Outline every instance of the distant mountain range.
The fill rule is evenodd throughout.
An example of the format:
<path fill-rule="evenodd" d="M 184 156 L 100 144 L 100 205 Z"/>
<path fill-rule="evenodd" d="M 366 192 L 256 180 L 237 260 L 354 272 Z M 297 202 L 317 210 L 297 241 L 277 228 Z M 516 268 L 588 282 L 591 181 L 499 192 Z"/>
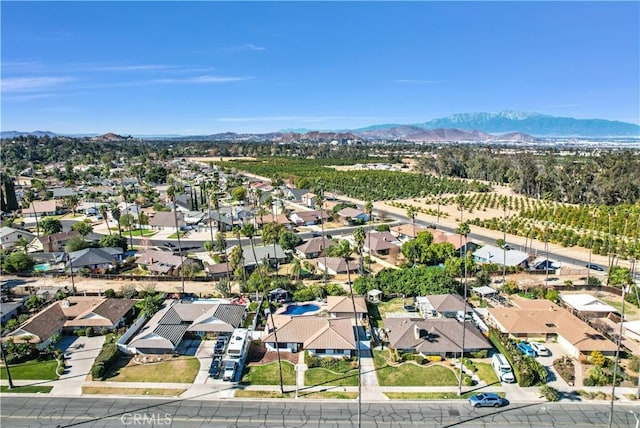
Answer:
<path fill-rule="evenodd" d="M 364 140 L 402 140 L 418 142 L 457 141 L 532 141 L 536 138 L 553 137 L 612 138 L 628 137 L 640 138 L 640 125 L 618 121 L 598 119 L 578 119 L 566 117 L 558 117 L 536 113 L 509 111 L 496 113 L 463 113 L 416 124 L 379 124 L 353 130 L 325 131 L 306 129 L 289 129 L 276 132 L 258 134 L 229 132 L 206 135 L 185 136 L 171 135 L 154 136 L 146 135 L 136 137 L 143 139 L 206 140 L 253 141 L 279 141 L 286 142 L 301 141 Z M 53 132 L 45 131 L 21 132 L 17 131 L 2 131 L 0 138 L 13 138 L 20 135 L 57 136 Z M 107 141 L 130 140 L 134 137 L 122 137 L 111 133 L 99 136 L 86 134 L 81 136 L 90 136 L 99 141 Z M 66 135 L 76 137 L 81 135 Z"/>

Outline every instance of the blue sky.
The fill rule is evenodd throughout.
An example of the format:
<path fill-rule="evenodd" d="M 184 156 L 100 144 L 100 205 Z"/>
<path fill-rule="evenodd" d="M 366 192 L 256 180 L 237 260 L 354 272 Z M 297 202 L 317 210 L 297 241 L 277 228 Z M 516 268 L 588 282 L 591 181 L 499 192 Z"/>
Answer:
<path fill-rule="evenodd" d="M 354 128 L 381 123 L 416 123 L 456 113 L 510 110 L 533 111 L 559 116 L 640 122 L 640 4 L 636 2 L 470 2 L 331 2 L 321 3 L 299 2 L 1 2 L 2 130 L 49 130 L 60 133 L 197 134 L 227 131 L 259 132 L 293 128 L 332 129 Z"/>

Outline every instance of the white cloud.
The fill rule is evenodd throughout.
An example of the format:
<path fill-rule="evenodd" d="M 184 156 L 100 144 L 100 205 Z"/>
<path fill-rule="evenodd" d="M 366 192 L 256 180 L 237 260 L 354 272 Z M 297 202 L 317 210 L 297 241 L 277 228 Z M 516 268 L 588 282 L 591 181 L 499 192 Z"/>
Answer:
<path fill-rule="evenodd" d="M 242 45 L 241 49 L 257 51 L 262 51 L 266 50 L 266 48 L 261 46 L 259 46 L 249 43 Z"/>
<path fill-rule="evenodd" d="M 225 83 L 242 81 L 254 79 L 251 77 L 225 76 L 201 75 L 203 76 L 188 77 L 184 78 L 176 78 L 156 79 L 148 81 L 150 83 L 175 84 L 187 84 L 210 83 Z"/>
<path fill-rule="evenodd" d="M 51 89 L 72 81 L 76 79 L 69 77 L 39 76 L 41 77 L 22 77 L 6 78 L 2 79 L 1 84 L 2 92 L 11 93 L 16 93 L 27 92 Z"/>

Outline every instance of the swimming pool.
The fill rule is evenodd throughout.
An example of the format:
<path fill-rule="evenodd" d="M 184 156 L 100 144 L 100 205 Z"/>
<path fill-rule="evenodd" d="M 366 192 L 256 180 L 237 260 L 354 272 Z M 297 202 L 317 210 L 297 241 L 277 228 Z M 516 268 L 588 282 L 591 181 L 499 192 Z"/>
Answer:
<path fill-rule="evenodd" d="M 39 272 L 44 272 L 48 270 L 50 266 L 48 263 L 44 263 L 46 264 L 37 264 L 33 266 L 33 270 Z"/>
<path fill-rule="evenodd" d="M 315 304 L 307 303 L 305 304 L 289 304 L 285 310 L 285 311 L 280 314 L 287 315 L 301 315 L 310 312 L 317 312 L 321 307 Z"/>

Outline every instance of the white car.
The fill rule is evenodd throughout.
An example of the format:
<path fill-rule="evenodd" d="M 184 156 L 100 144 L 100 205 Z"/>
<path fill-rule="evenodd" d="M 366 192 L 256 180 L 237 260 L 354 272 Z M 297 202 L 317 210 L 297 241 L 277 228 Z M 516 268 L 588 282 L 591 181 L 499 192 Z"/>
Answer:
<path fill-rule="evenodd" d="M 530 346 L 531 346 L 538 356 L 548 356 L 550 355 L 550 351 L 541 343 L 537 342 L 530 342 Z"/>

